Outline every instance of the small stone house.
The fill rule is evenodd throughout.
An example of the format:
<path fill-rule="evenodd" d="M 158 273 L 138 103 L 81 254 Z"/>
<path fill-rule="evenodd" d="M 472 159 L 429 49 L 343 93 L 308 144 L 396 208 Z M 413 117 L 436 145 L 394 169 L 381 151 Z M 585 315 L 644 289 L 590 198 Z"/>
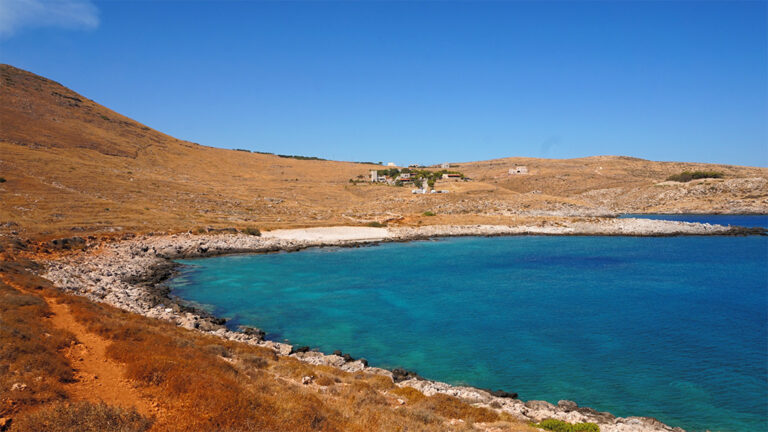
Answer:
<path fill-rule="evenodd" d="M 516 166 L 514 167 L 509 169 L 508 172 L 510 175 L 523 174 L 528 174 L 528 167 L 526 166 Z"/>

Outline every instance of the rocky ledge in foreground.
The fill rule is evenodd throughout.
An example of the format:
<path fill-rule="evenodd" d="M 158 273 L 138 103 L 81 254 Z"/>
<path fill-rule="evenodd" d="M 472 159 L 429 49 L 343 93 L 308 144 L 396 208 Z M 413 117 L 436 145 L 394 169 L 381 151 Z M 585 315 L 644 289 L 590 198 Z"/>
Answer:
<path fill-rule="evenodd" d="M 237 332 L 229 330 L 223 325 L 224 321 L 183 305 L 170 298 L 168 289 L 162 282 L 173 274 L 173 259 L 251 252 L 288 251 L 317 246 L 352 246 L 371 242 L 408 240 L 441 236 L 494 235 L 716 235 L 743 234 L 728 227 L 714 225 L 635 219 L 613 219 L 544 226 L 431 226 L 415 228 L 381 228 L 339 227 L 273 231 L 258 237 L 241 234 L 146 236 L 111 244 L 93 245 L 88 252 L 79 253 L 45 263 L 45 277 L 62 289 L 133 312 L 173 322 L 180 326 L 216 335 L 228 339 L 271 348 L 280 354 L 293 356 L 308 363 L 334 366 L 349 372 L 363 371 L 388 376 L 398 381 L 398 385 L 412 387 L 430 395 L 442 393 L 454 396 L 473 404 L 510 413 L 524 420 L 540 421 L 549 417 L 570 422 L 593 422 L 598 424 L 603 432 L 682 432 L 681 428 L 672 428 L 652 418 L 642 417 L 620 418 L 588 408 L 582 408 L 572 401 L 560 401 L 557 406 L 540 400 L 524 402 L 505 394 L 425 380 L 413 374 L 398 372 L 397 377 L 390 371 L 368 366 L 366 361 L 338 353 L 329 355 L 263 339 L 264 333 L 253 329 Z"/>

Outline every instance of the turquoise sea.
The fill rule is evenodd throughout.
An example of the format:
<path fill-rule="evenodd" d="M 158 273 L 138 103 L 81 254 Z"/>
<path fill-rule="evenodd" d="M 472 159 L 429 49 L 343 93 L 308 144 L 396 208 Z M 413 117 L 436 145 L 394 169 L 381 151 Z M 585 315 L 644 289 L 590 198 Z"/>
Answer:
<path fill-rule="evenodd" d="M 768 431 L 768 237 L 527 237 L 455 238 L 354 248 L 318 248 L 295 252 L 183 260 L 182 273 L 171 281 L 173 294 L 203 306 L 216 315 L 229 318 L 231 327 L 246 324 L 267 330 L 269 337 L 330 352 L 339 349 L 384 368 L 403 367 L 435 380 L 517 392 L 521 399 L 568 400 L 621 416 L 638 415 L 655 417 L 666 423 L 693 431 Z"/>

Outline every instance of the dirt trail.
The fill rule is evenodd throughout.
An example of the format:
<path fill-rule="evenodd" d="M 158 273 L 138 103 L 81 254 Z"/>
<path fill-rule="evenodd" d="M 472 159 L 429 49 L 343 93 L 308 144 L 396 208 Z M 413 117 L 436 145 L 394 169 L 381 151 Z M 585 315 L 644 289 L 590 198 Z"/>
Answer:
<path fill-rule="evenodd" d="M 51 324 L 55 327 L 68 331 L 74 335 L 77 341 L 69 347 L 64 349 L 64 354 L 70 361 L 75 372 L 75 381 L 67 384 L 67 390 L 72 400 L 85 400 L 93 402 L 98 402 L 102 401 L 109 405 L 119 406 L 125 408 L 134 408 L 145 416 L 157 416 L 161 414 L 159 405 L 148 395 L 143 394 L 131 384 L 130 380 L 124 378 L 124 366 L 108 358 L 106 354 L 106 350 L 110 342 L 106 339 L 90 331 L 76 320 L 70 311 L 68 305 L 59 303 L 54 298 L 43 297 L 53 314 L 50 318 Z M 28 289 L 7 278 L 0 276 L 5 283 L 23 292 L 30 293 Z"/>
<path fill-rule="evenodd" d="M 69 310 L 68 305 L 57 303 L 54 299 L 45 298 L 54 314 L 50 319 L 54 326 L 68 331 L 74 334 L 78 342 L 65 349 L 64 355 L 70 360 L 75 371 L 76 381 L 68 385 L 67 389 L 73 399 L 80 400 L 103 401 L 109 405 L 114 405 L 126 408 L 134 407 L 137 411 L 148 416 L 157 414 L 157 407 L 136 389 L 132 386 L 130 381 L 124 378 L 124 367 L 118 363 L 109 359 L 106 354 L 106 349 L 110 342 L 96 334 L 89 331 L 81 324 L 77 322 Z"/>

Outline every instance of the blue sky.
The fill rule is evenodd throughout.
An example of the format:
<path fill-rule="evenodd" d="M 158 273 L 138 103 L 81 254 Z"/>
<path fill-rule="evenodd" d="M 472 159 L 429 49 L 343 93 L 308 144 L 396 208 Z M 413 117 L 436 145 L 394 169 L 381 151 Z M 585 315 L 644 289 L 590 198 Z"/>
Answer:
<path fill-rule="evenodd" d="M 656 160 L 677 160 L 768 166 L 768 11 L 766 2 L 390 2 L 292 2 L 114 1 L 62 0 L 53 4 L 42 0 L 0 0 L 0 61 L 49 77 L 108 107 L 173 136 L 211 146 L 317 156 L 342 160 L 396 162 L 402 164 L 478 160 L 510 156 L 565 158 L 607 154 L 627 155 Z"/>

